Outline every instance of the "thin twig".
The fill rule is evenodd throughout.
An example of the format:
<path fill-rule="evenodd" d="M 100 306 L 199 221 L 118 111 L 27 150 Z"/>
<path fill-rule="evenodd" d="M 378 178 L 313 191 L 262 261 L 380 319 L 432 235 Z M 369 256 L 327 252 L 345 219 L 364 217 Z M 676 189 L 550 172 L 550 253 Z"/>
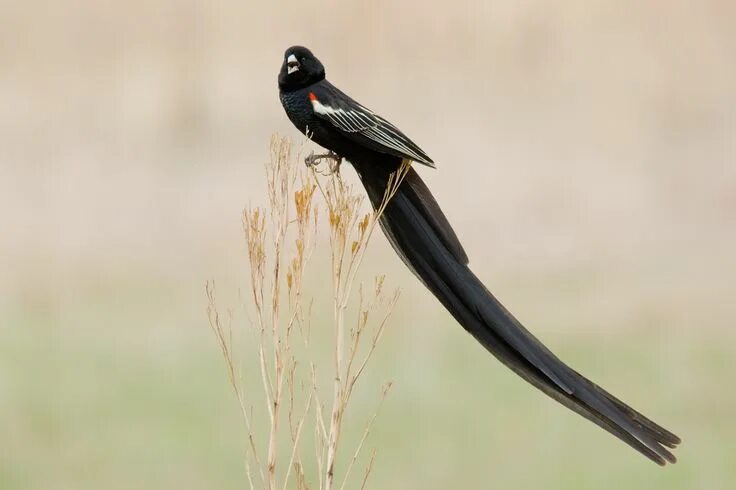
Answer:
<path fill-rule="evenodd" d="M 384 386 L 380 400 L 379 405 L 366 425 L 364 432 L 349 464 L 347 469 L 340 489 L 343 490 L 348 480 L 349 475 L 352 468 L 357 459 L 360 452 L 368 436 L 383 403 L 392 385 L 390 382 Z"/>

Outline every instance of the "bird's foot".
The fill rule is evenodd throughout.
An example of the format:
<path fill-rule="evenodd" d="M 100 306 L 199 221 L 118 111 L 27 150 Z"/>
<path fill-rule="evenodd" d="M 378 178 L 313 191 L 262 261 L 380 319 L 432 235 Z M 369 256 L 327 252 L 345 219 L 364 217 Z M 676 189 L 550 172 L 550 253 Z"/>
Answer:
<path fill-rule="evenodd" d="M 326 156 L 327 155 L 318 155 L 313 152 L 315 151 L 311 151 L 310 154 L 305 157 L 305 165 L 308 167 L 313 167 L 318 165 L 319 160 L 320 160 Z"/>
<path fill-rule="evenodd" d="M 321 160 L 328 160 L 328 170 L 325 172 L 320 172 L 326 175 L 339 174 L 339 169 L 342 162 L 342 157 L 331 151 L 324 154 L 316 154 L 312 151 L 305 159 L 305 163 L 307 167 L 314 167 L 318 166 Z"/>

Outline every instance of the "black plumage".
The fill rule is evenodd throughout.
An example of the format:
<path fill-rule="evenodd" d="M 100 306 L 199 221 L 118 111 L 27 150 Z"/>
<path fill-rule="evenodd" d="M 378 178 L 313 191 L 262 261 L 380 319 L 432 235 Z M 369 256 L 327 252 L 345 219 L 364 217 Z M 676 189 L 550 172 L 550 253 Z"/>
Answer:
<path fill-rule="evenodd" d="M 659 464 L 674 463 L 676 457 L 668 450 L 681 442 L 679 438 L 634 410 L 566 365 L 521 325 L 487 289 L 468 267 L 468 258 L 455 233 L 433 197 L 415 170 L 411 168 L 381 216 L 380 224 L 391 244 L 403 261 L 466 330 L 503 363 L 527 381 L 557 401 L 595 423 Z M 287 115 L 297 128 L 319 144 L 351 162 L 365 188 L 374 207 L 381 205 L 390 175 L 398 169 L 404 158 L 434 167 L 432 159 L 396 127 L 342 92 L 325 79 L 324 67 L 307 48 L 293 47 L 286 51 L 279 78 L 280 97 Z"/>

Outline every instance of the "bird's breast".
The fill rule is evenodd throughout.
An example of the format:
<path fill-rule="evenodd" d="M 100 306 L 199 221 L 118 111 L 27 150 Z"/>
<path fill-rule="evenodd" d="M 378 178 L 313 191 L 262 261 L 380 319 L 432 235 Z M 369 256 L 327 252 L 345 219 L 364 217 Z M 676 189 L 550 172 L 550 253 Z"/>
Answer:
<path fill-rule="evenodd" d="M 302 133 L 306 133 L 306 130 L 315 117 L 311 105 L 305 95 L 298 91 L 296 92 L 281 92 L 280 95 L 281 102 L 289 118 L 292 122 Z"/>

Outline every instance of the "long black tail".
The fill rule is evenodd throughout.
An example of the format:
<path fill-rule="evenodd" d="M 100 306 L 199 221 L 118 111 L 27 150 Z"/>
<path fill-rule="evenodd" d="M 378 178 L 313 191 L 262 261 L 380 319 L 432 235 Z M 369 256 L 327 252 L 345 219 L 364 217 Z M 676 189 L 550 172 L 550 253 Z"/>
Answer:
<path fill-rule="evenodd" d="M 413 169 L 409 170 L 401 185 L 383 212 L 380 221 L 383 230 L 395 250 L 405 263 L 465 329 L 498 359 L 524 379 L 557 401 L 603 428 L 658 464 L 675 463 L 676 457 L 665 448 L 675 448 L 680 442 L 679 438 L 642 415 L 566 365 L 521 325 L 485 287 L 469 268 L 466 254 L 444 215 L 424 183 Z M 375 208 L 382 202 L 387 182 L 391 173 L 396 171 L 399 160 L 386 157 L 352 162 Z"/>

